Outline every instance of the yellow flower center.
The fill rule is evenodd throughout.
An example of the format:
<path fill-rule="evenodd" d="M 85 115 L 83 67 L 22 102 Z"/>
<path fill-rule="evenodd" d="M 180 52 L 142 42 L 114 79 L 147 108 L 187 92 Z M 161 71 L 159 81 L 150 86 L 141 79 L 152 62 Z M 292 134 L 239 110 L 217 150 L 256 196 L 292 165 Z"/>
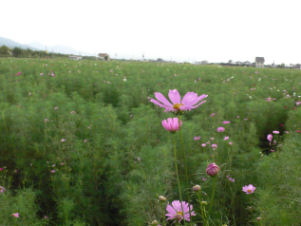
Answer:
<path fill-rule="evenodd" d="M 253 191 L 250 189 L 246 190 L 250 193 Z"/>
<path fill-rule="evenodd" d="M 183 212 L 181 211 L 177 211 L 177 215 L 179 216 L 183 216 Z"/>
<path fill-rule="evenodd" d="M 180 110 L 181 106 L 183 106 L 183 104 L 177 103 L 173 105 L 173 108 L 177 110 Z"/>

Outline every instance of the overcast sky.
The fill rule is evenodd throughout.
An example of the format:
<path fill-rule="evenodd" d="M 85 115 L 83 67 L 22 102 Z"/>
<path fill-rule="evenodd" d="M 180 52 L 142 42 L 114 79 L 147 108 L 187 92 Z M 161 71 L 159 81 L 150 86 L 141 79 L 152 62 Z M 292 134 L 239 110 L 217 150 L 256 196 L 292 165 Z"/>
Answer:
<path fill-rule="evenodd" d="M 113 57 L 143 58 L 162 58 L 167 60 L 188 61 L 196 61 L 207 60 L 211 62 L 226 62 L 231 59 L 235 61 L 253 61 L 256 56 L 264 56 L 267 63 L 301 63 L 301 0 L 270 1 L 266 0 L 139 0 L 82 0 L 78 1 L 56 0 L 0 0 L 0 37 L 5 37 L 24 44 L 38 42 L 44 45 L 65 45 L 80 51 L 95 54 L 99 52 L 107 52 Z"/>

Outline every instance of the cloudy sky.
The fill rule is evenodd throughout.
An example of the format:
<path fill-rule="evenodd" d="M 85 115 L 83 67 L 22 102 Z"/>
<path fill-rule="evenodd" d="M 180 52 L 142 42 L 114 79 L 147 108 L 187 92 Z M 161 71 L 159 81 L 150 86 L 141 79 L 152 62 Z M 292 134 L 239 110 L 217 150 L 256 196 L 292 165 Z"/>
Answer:
<path fill-rule="evenodd" d="M 107 52 L 113 57 L 142 58 L 162 58 L 167 60 L 188 61 L 196 61 L 207 60 L 211 62 L 244 61 L 248 60 L 252 62 L 256 56 L 264 56 L 267 63 L 301 63 L 301 0 L 272 1 L 266 0 L 138 0 L 52 0 L 11 0 L 7 1 L 3 0 L 0 3 L 0 37 L 5 37 L 24 44 L 36 42 L 46 45 L 65 45 L 80 51 L 93 54 L 100 52 Z"/>

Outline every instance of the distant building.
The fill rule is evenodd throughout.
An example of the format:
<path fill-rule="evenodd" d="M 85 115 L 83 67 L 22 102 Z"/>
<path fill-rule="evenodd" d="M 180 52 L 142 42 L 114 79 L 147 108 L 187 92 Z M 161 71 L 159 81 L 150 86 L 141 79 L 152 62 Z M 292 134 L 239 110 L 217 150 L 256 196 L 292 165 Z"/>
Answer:
<path fill-rule="evenodd" d="M 98 58 L 102 60 L 107 60 L 105 61 L 110 60 L 110 58 L 108 54 L 106 53 L 99 53 L 98 56 Z"/>
<path fill-rule="evenodd" d="M 265 61 L 264 57 L 256 57 L 255 59 L 255 63 L 257 68 L 263 68 L 264 67 L 264 63 Z"/>
<path fill-rule="evenodd" d="M 70 54 L 69 59 L 76 60 L 81 60 L 82 58 L 82 56 L 71 55 Z"/>

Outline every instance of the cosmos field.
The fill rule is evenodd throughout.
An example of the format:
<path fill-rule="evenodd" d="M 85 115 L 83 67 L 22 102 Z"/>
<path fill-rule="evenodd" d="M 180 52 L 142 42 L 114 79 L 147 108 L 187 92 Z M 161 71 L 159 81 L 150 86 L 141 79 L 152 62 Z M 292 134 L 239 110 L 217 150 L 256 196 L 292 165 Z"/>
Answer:
<path fill-rule="evenodd" d="M 0 225 L 102 225 L 166 225 L 286 225 L 299 226 L 301 222 L 301 148 L 301 71 L 284 69 L 259 69 L 251 67 L 230 67 L 167 63 L 116 61 L 105 62 L 92 60 L 72 61 L 68 59 L 26 59 L 0 58 Z M 196 99 L 204 93 L 202 100 Z M 200 100 L 205 102 L 196 107 Z M 190 91 L 190 98 L 184 96 Z M 188 110 L 188 104 L 195 107 Z"/>

